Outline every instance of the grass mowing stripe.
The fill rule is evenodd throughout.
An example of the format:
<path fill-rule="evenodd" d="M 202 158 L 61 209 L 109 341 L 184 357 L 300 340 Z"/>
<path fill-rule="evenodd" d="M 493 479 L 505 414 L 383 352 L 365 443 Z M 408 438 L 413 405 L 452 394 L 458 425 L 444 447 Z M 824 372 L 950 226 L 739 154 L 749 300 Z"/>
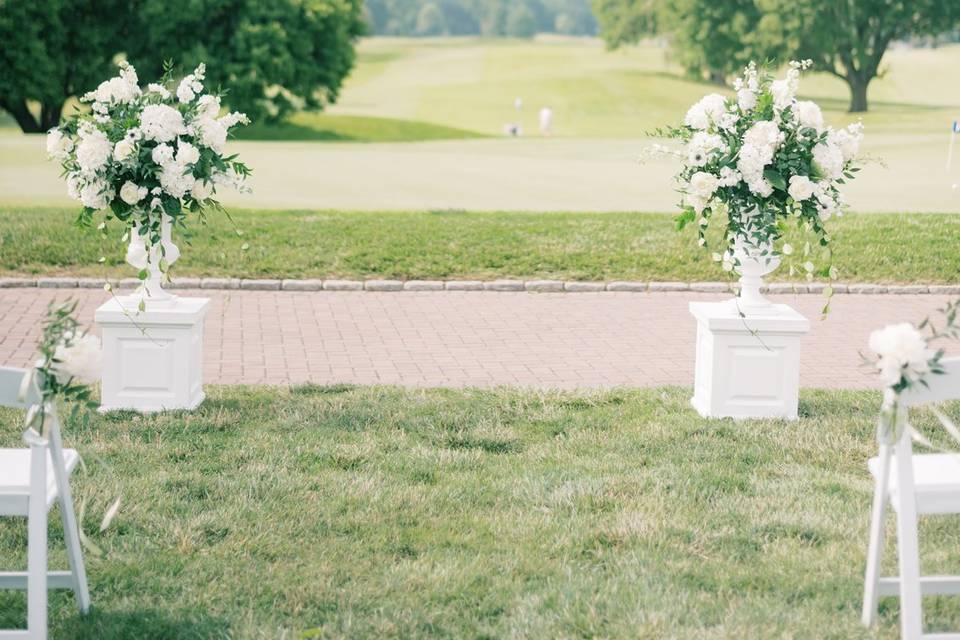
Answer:
<path fill-rule="evenodd" d="M 501 278 L 552 278 L 568 280 L 621 280 L 696 281 L 721 279 L 725 276 L 708 252 L 697 248 L 693 231 L 675 233 L 672 214 L 623 213 L 605 214 L 563 213 L 467 213 L 452 211 L 385 213 L 292 210 L 287 211 L 236 210 L 232 215 L 245 237 L 238 238 L 226 218 L 212 214 L 207 228 L 197 227 L 192 239 L 179 238 L 183 256 L 173 269 L 174 276 L 308 278 L 488 279 Z M 960 283 L 960 217 L 947 214 L 868 214 L 847 216 L 830 222 L 841 281 L 893 283 Z M 60 275 L 125 277 L 131 275 L 116 226 L 110 240 L 102 240 L 94 230 L 77 230 L 71 226 L 75 211 L 55 208 L 18 208 L 0 206 L 0 275 Z M 794 263 L 803 264 L 802 242 L 795 242 Z M 789 269 L 784 265 L 776 272 L 774 280 L 789 280 Z M 107 259 L 104 266 L 96 264 L 101 255 Z M 242 252 L 245 241 L 251 248 Z"/>

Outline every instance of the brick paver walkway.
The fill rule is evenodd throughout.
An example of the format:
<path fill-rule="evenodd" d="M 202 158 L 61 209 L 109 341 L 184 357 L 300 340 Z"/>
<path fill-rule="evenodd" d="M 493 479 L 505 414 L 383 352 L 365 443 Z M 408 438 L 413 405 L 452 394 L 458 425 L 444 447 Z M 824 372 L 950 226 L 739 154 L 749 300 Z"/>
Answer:
<path fill-rule="evenodd" d="M 687 310 L 689 300 L 723 300 L 727 295 L 699 293 L 579 293 L 415 292 L 327 292 L 195 291 L 186 294 L 210 296 L 212 305 L 206 324 L 204 364 L 206 382 L 227 384 L 322 383 L 394 384 L 406 386 L 474 386 L 511 385 L 564 388 L 618 386 L 692 385 L 695 324 Z M 876 378 L 860 365 L 859 350 L 865 350 L 869 331 L 892 321 L 918 321 L 949 300 L 937 295 L 836 295 L 831 316 L 824 322 L 819 321 L 820 295 L 772 296 L 811 317 L 812 331 L 803 344 L 801 382 L 805 387 L 876 387 Z M 49 301 L 71 297 L 80 301 L 81 321 L 91 324 L 94 310 L 108 295 L 99 290 L 0 289 L 0 363 L 23 367 L 32 361 L 41 318 Z"/>

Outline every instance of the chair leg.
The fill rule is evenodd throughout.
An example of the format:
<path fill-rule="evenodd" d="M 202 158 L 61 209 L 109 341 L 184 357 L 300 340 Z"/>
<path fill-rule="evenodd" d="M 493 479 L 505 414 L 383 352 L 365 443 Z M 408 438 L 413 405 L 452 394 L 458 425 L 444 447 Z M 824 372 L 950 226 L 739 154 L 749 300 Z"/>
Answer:
<path fill-rule="evenodd" d="M 85 614 L 89 611 L 90 603 L 90 598 L 78 526 L 68 482 L 61 492 L 59 503 L 64 532 L 66 550 L 73 580 L 73 588 L 77 604 L 81 613 Z"/>
<path fill-rule="evenodd" d="M 47 604 L 48 598 L 47 569 L 47 521 L 46 480 L 47 450 L 46 446 L 34 444 L 31 448 L 31 491 L 28 512 L 28 566 L 27 589 L 27 626 L 31 640 L 45 640 L 47 636 Z"/>
<path fill-rule="evenodd" d="M 880 463 L 876 481 L 871 516 L 871 522 L 869 543 L 866 566 L 862 612 L 862 623 L 868 627 L 872 626 L 876 618 L 881 562 L 885 540 L 884 531 L 885 512 L 888 496 L 887 496 L 889 476 L 890 446 L 883 445 L 880 449 L 879 462 Z"/>
<path fill-rule="evenodd" d="M 897 542 L 899 559 L 901 638 L 905 640 L 921 640 L 923 624 L 918 543 L 918 522 L 914 491 L 902 491 L 898 493 L 897 528 Z M 901 487 L 913 487 L 913 468 L 911 450 L 901 444 L 898 448 L 896 458 L 897 472 Z M 908 436 L 904 436 L 900 441 L 909 443 Z"/>

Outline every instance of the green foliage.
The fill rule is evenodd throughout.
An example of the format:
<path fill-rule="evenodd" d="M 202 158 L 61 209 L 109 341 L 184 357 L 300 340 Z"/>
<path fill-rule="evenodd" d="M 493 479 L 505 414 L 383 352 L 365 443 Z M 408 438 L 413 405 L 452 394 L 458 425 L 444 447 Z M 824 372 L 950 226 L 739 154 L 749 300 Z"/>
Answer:
<path fill-rule="evenodd" d="M 773 58 L 783 63 L 790 59 L 812 58 L 818 68 L 842 78 L 849 86 L 851 93 L 850 111 L 867 111 L 867 86 L 880 72 L 882 58 L 891 42 L 913 35 L 932 35 L 952 30 L 960 19 L 960 4 L 954 0 L 889 1 L 885 0 L 729 0 L 722 2 L 711 0 L 594 0 L 594 7 L 603 37 L 610 48 L 632 43 L 654 34 L 669 37 L 675 58 L 690 72 L 720 83 L 750 60 L 760 62 Z"/>
<path fill-rule="evenodd" d="M 782 47 L 786 55 L 813 59 L 817 68 L 843 79 L 851 89 L 850 112 L 860 112 L 868 110 L 867 90 L 871 81 L 880 74 L 883 56 L 892 42 L 914 35 L 934 35 L 952 30 L 960 21 L 960 4 L 954 0 L 918 0 L 891 2 L 887 0 L 858 0 L 851 2 L 836 0 L 825 2 L 818 0 L 767 0 L 766 10 L 780 22 L 783 39 Z"/>
<path fill-rule="evenodd" d="M 112 72 L 112 56 L 119 51 L 127 24 L 126 3 L 121 0 L 103 0 L 96 2 L 81 0 L 3 0 L 0 4 L 0 108 L 10 113 L 24 132 L 43 132 L 56 125 L 60 119 L 64 103 L 68 97 L 81 94 L 93 88 Z M 31 108 L 31 103 L 39 103 L 39 113 Z"/>
<path fill-rule="evenodd" d="M 224 103 L 257 119 L 278 118 L 298 109 L 320 109 L 336 100 L 341 84 L 354 65 L 354 42 L 364 31 L 361 0 L 218 0 L 200 4 L 192 0 L 147 0 L 137 3 L 108 0 L 92 3 L 81 0 L 7 0 L 0 7 L 0 107 L 12 114 L 24 131 L 43 131 L 57 124 L 66 98 L 86 93 L 107 77 L 114 56 L 125 55 L 146 76 L 160 76 L 165 60 L 176 60 L 182 72 L 206 61 L 209 81 L 225 91 Z M 29 109 L 30 100 L 42 104 L 39 119 Z"/>
<path fill-rule="evenodd" d="M 224 102 L 232 108 L 245 112 L 254 120 L 278 119 L 294 111 L 320 109 L 336 100 L 342 82 L 352 68 L 355 59 L 354 42 L 364 32 L 360 0 L 288 0 L 265 2 L 253 0 L 219 0 L 198 11 L 193 0 L 144 0 L 135 15 L 132 27 L 139 37 L 130 39 L 126 52 L 131 62 L 146 76 L 159 74 L 163 60 L 174 58 L 185 70 L 206 61 L 208 69 L 208 84 L 213 87 L 220 85 L 225 91 Z"/>

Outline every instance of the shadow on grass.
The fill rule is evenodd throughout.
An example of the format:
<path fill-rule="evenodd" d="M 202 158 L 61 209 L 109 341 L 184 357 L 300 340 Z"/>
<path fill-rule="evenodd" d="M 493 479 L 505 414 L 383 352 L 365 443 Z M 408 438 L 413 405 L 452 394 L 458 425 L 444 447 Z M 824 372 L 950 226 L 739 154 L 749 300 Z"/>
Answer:
<path fill-rule="evenodd" d="M 312 127 L 289 122 L 280 122 L 269 124 L 255 124 L 238 131 L 236 138 L 240 140 L 263 141 L 322 141 L 333 142 L 364 141 L 357 138 L 329 129 Z"/>

